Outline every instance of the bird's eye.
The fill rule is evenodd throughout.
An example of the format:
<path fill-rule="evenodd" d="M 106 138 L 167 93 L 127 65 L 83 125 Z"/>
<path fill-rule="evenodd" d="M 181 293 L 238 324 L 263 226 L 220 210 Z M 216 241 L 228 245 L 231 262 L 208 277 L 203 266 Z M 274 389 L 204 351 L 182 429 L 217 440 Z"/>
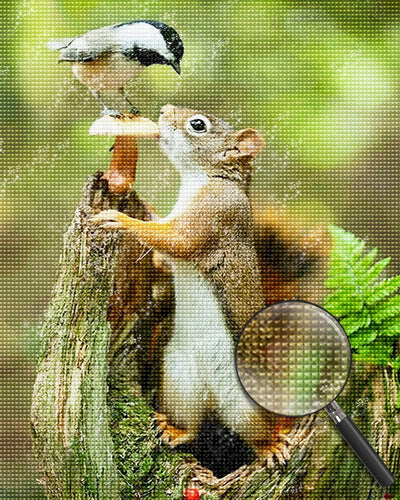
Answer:
<path fill-rule="evenodd" d="M 211 124 L 209 120 L 205 116 L 201 115 L 196 115 L 194 116 L 193 116 L 188 120 L 186 125 L 186 129 L 190 134 L 195 135 L 201 134 L 205 133 L 209 131 L 211 127 Z"/>

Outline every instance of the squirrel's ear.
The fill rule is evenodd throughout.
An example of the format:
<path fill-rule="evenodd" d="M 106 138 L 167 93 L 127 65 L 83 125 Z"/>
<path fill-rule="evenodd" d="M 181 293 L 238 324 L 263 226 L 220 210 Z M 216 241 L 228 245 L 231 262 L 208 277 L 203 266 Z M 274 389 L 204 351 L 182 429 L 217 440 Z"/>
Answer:
<path fill-rule="evenodd" d="M 265 141 L 263 136 L 257 130 L 252 128 L 240 130 L 234 134 L 236 141 L 235 147 L 240 151 L 241 156 L 249 156 L 254 158 L 261 152 L 265 145 Z"/>
<path fill-rule="evenodd" d="M 225 161 L 229 161 L 246 158 L 254 159 L 262 150 L 265 144 L 265 141 L 262 135 L 255 129 L 249 128 L 240 130 L 234 133 L 233 140 L 227 149 L 223 153 L 223 158 Z"/>

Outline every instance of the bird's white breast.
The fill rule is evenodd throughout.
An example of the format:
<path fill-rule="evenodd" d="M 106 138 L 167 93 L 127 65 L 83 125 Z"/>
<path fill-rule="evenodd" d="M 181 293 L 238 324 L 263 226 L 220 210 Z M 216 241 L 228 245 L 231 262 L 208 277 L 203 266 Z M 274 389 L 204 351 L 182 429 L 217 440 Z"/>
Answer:
<path fill-rule="evenodd" d="M 120 52 L 100 56 L 99 58 L 89 62 L 81 63 L 77 62 L 72 65 L 72 70 L 77 78 L 92 91 L 101 92 L 106 92 L 120 89 L 131 79 L 138 75 L 144 68 L 144 67 L 134 60 L 127 60 Z"/>

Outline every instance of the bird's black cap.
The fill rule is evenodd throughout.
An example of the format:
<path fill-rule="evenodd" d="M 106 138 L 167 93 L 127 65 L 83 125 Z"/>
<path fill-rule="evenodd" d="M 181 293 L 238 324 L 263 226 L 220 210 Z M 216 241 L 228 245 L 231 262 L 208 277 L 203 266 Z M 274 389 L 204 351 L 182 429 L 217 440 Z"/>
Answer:
<path fill-rule="evenodd" d="M 184 48 L 183 43 L 179 35 L 175 29 L 169 26 L 164 23 L 157 21 L 152 21 L 147 20 L 141 21 L 152 25 L 158 29 L 161 33 L 166 43 L 167 47 L 170 51 L 174 55 L 179 67 L 179 64 L 182 58 L 184 52 Z"/>
<path fill-rule="evenodd" d="M 124 53 L 127 57 L 134 57 L 140 61 L 143 65 L 148 66 L 152 64 L 169 64 L 179 75 L 181 72 L 180 64 L 184 51 L 183 43 L 179 35 L 175 29 L 159 21 L 143 20 L 138 20 L 131 23 L 122 23 L 113 27 L 116 28 L 125 24 L 144 23 L 150 24 L 159 30 L 165 41 L 169 51 L 173 54 L 174 58 L 172 61 L 168 61 L 155 52 L 135 47 L 133 51 L 129 50 Z"/>

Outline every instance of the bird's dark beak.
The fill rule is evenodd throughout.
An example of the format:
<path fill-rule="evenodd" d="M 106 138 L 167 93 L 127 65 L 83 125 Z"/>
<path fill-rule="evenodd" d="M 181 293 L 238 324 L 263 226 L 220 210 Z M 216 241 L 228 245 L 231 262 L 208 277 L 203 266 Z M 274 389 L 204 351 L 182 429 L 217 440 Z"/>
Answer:
<path fill-rule="evenodd" d="M 178 74 L 181 74 L 181 69 L 179 61 L 175 60 L 173 60 L 170 64 L 173 68 Z"/>

